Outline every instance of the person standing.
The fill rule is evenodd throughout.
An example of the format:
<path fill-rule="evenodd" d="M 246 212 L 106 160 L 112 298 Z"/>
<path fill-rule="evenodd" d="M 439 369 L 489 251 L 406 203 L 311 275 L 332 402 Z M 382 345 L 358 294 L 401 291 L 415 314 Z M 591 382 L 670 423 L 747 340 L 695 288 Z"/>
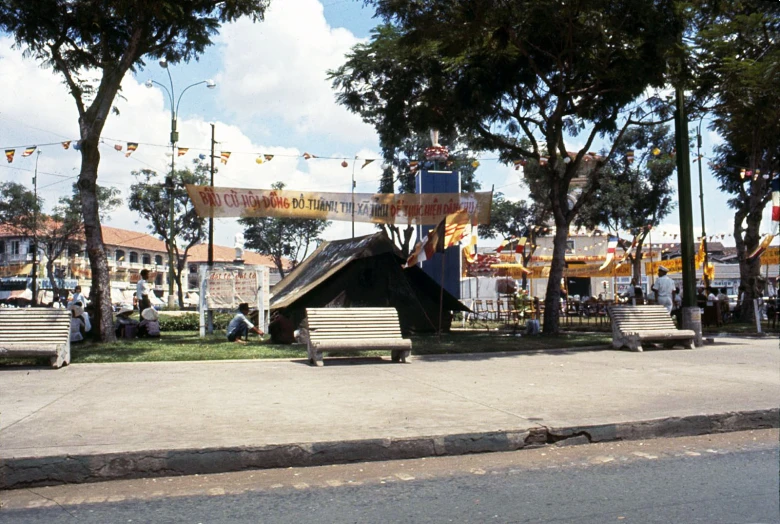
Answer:
<path fill-rule="evenodd" d="M 140 271 L 140 278 L 137 283 L 136 290 L 137 305 L 139 313 L 144 311 L 146 309 L 151 307 L 151 302 L 149 298 L 149 287 L 147 281 L 149 274 L 148 268 Z"/>
<path fill-rule="evenodd" d="M 658 266 L 658 277 L 653 285 L 652 289 L 655 293 L 656 300 L 657 304 L 665 306 L 670 315 L 673 305 L 672 295 L 675 289 L 675 285 L 673 280 L 667 276 L 668 270 L 665 266 Z"/>
<path fill-rule="evenodd" d="M 241 303 L 239 306 L 238 312 L 230 322 L 227 328 L 227 337 L 228 341 L 242 344 L 246 342 L 241 338 L 247 336 L 249 331 L 252 331 L 262 337 L 263 332 L 252 324 L 247 317 L 249 313 L 249 307 L 248 303 Z"/>

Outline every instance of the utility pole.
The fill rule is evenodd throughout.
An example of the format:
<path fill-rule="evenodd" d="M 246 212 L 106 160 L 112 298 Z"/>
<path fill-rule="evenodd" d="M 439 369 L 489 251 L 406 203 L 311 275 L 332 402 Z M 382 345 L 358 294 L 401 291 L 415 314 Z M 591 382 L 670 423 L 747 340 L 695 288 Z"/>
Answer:
<path fill-rule="evenodd" d="M 210 269 L 213 265 L 214 261 L 213 253 L 214 235 L 214 213 L 213 208 L 210 208 L 209 221 L 208 252 L 208 265 Z M 213 191 L 214 183 L 214 175 L 215 167 L 214 163 L 215 153 L 215 124 L 211 123 L 211 145 L 210 168 L 210 185 Z"/>
<path fill-rule="evenodd" d="M 685 114 L 684 99 L 684 89 L 679 85 L 676 89 L 675 133 L 676 141 L 676 158 L 678 177 L 678 189 L 680 217 L 683 284 L 683 303 L 682 328 L 695 331 L 695 344 L 698 348 L 702 345 L 701 324 L 701 314 L 696 302 L 696 277 L 694 259 L 694 245 L 692 207 L 692 197 L 689 160 L 688 126 Z"/>
<path fill-rule="evenodd" d="M 710 282 L 706 271 L 708 263 L 708 249 L 705 222 L 704 200 L 703 193 L 702 162 L 701 148 L 702 144 L 701 128 L 704 115 L 702 115 L 697 130 L 697 143 L 698 171 L 700 191 L 701 222 L 702 232 L 702 240 L 704 256 L 703 268 L 702 272 L 705 286 L 705 288 L 709 288 Z"/>
<path fill-rule="evenodd" d="M 351 211 L 352 233 L 353 240 L 355 236 L 355 190 L 356 186 L 355 177 L 355 168 L 358 156 L 355 156 L 355 158 L 353 161 L 352 177 L 351 186 Z"/>
<path fill-rule="evenodd" d="M 37 293 L 37 281 L 38 265 L 37 258 L 38 246 L 37 242 L 38 224 L 38 210 L 37 187 L 37 179 L 38 163 L 41 151 L 38 149 L 36 156 L 36 161 L 34 175 L 33 179 L 34 189 L 33 241 L 32 266 L 32 303 L 34 306 L 38 306 Z"/>

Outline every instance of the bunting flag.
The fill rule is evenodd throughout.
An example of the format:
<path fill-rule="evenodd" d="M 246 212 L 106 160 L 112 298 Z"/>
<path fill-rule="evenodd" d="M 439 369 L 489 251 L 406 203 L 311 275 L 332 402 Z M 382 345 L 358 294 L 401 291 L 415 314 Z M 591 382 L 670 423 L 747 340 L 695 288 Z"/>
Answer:
<path fill-rule="evenodd" d="M 227 164 L 231 154 L 231 152 L 222 151 L 220 155 L 220 162 L 223 164 Z"/>
<path fill-rule="evenodd" d="M 635 236 L 631 244 L 627 250 L 625 250 L 624 255 L 621 261 L 620 262 L 622 263 L 628 260 L 628 258 L 632 255 L 638 244 L 638 238 L 639 237 Z"/>
<path fill-rule="evenodd" d="M 274 155 L 272 154 L 265 154 L 263 158 L 264 158 L 265 161 L 271 161 L 274 157 Z"/>
<path fill-rule="evenodd" d="M 463 238 L 470 221 L 468 213 L 464 208 L 455 213 L 448 215 L 418 243 L 412 253 L 407 260 L 407 266 L 412 266 L 423 262 L 432 258 L 435 253 L 442 253 L 448 248 L 460 243 Z"/>
<path fill-rule="evenodd" d="M 523 160 L 516 160 L 513 162 L 515 169 L 515 170 L 519 170 L 521 166 L 523 166 L 525 165 L 525 161 Z"/>
<path fill-rule="evenodd" d="M 478 228 L 476 220 L 472 219 L 464 233 L 461 243 L 465 245 L 463 249 L 463 254 L 467 263 L 472 264 L 476 262 L 478 254 L 477 252 Z"/>
<path fill-rule="evenodd" d="M 120 144 L 116 144 L 113 146 L 115 150 L 121 152 L 123 150 L 123 146 Z"/>
<path fill-rule="evenodd" d="M 32 155 L 35 151 L 37 148 L 37 146 L 34 146 L 26 148 L 22 155 L 24 157 L 28 157 Z"/>
<path fill-rule="evenodd" d="M 179 156 L 179 157 L 184 155 L 188 152 L 189 148 L 185 148 L 179 147 L 177 150 L 177 156 Z"/>
<path fill-rule="evenodd" d="M 368 165 L 375 161 L 375 159 L 366 159 L 361 167 L 362 170 L 364 168 Z"/>
<path fill-rule="evenodd" d="M 705 257 L 705 237 L 702 237 L 700 243 L 698 252 L 695 256 L 694 263 L 694 269 L 699 269 L 702 265 L 704 261 Z"/>
<path fill-rule="evenodd" d="M 308 160 L 312 158 L 317 158 L 317 156 L 315 155 L 313 155 L 307 152 L 304 152 L 303 155 L 302 155 L 305 160 Z"/>
<path fill-rule="evenodd" d="M 777 235 L 780 228 L 780 175 L 771 181 L 772 201 L 772 234 Z"/>
<path fill-rule="evenodd" d="M 14 158 L 15 150 L 13 149 L 6 149 L 5 152 L 7 160 L 8 163 L 12 163 Z"/>
<path fill-rule="evenodd" d="M 759 244 L 757 248 L 747 257 L 747 261 L 751 261 L 762 255 L 767 249 L 771 243 L 775 236 L 774 234 L 768 234 L 762 240 Z"/>
<path fill-rule="evenodd" d="M 615 254 L 618 242 L 618 237 L 613 235 L 609 235 L 607 243 L 607 248 L 606 257 L 604 262 L 599 269 L 601 271 L 607 268 L 611 264 L 615 257 Z"/>
<path fill-rule="evenodd" d="M 65 150 L 69 149 L 71 142 L 69 139 L 68 141 L 64 141 L 61 143 L 64 150 L 65 148 Z"/>
<path fill-rule="evenodd" d="M 504 239 L 501 243 L 496 249 L 496 253 L 501 253 L 505 248 L 515 253 L 517 259 L 518 254 L 522 256 L 524 252 L 527 241 L 527 237 L 518 237 L 512 236 L 507 239 Z"/>
<path fill-rule="evenodd" d="M 137 150 L 138 146 L 138 143 L 131 142 L 127 142 L 127 151 L 125 154 L 126 157 L 129 157 L 133 152 Z"/>

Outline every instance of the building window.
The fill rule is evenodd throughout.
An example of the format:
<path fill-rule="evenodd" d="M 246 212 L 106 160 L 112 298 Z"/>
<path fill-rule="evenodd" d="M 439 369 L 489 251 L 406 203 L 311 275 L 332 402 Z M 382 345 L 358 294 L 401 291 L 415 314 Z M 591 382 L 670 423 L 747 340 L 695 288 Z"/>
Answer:
<path fill-rule="evenodd" d="M 21 250 L 21 242 L 17 240 L 14 240 L 10 242 L 10 254 L 15 255 L 19 255 Z"/>
<path fill-rule="evenodd" d="M 156 277 L 155 278 L 155 284 L 158 286 L 162 286 L 163 284 L 163 277 L 162 273 L 157 273 Z"/>
<path fill-rule="evenodd" d="M 5 254 L 6 250 L 5 242 L 1 240 L 0 241 L 0 254 Z"/>
<path fill-rule="evenodd" d="M 142 256 L 142 261 L 143 265 L 151 265 L 151 257 L 149 254 L 145 254 L 143 255 Z"/>
<path fill-rule="evenodd" d="M 195 266 L 194 264 L 189 266 L 189 273 L 194 274 L 198 272 L 198 268 L 196 264 Z"/>
<path fill-rule="evenodd" d="M 129 257 L 130 255 L 130 263 L 138 263 L 138 253 L 136 252 L 130 252 Z"/>
<path fill-rule="evenodd" d="M 156 255 L 155 258 L 155 264 L 158 265 L 163 265 L 163 259 L 161 255 Z"/>
<path fill-rule="evenodd" d="M 125 252 L 122 250 L 116 250 L 115 255 L 115 260 L 118 261 L 124 261 L 125 257 Z"/>

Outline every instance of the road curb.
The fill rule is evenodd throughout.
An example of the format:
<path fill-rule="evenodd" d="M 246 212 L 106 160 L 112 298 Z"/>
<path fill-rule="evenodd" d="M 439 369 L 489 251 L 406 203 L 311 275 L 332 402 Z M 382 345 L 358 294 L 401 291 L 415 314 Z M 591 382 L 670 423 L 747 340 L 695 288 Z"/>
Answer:
<path fill-rule="evenodd" d="M 488 452 L 512 451 L 547 445 L 575 445 L 599 442 L 699 435 L 780 427 L 780 408 L 655 419 L 642 421 L 563 427 L 535 427 L 526 429 L 405 438 L 369 439 L 335 442 L 322 442 L 280 445 L 170 450 L 155 450 L 132 452 L 0 459 L 0 490 L 74 483 L 84 483 L 123 479 L 233 472 L 251 469 L 315 466 L 356 462 L 391 460 Z"/>

